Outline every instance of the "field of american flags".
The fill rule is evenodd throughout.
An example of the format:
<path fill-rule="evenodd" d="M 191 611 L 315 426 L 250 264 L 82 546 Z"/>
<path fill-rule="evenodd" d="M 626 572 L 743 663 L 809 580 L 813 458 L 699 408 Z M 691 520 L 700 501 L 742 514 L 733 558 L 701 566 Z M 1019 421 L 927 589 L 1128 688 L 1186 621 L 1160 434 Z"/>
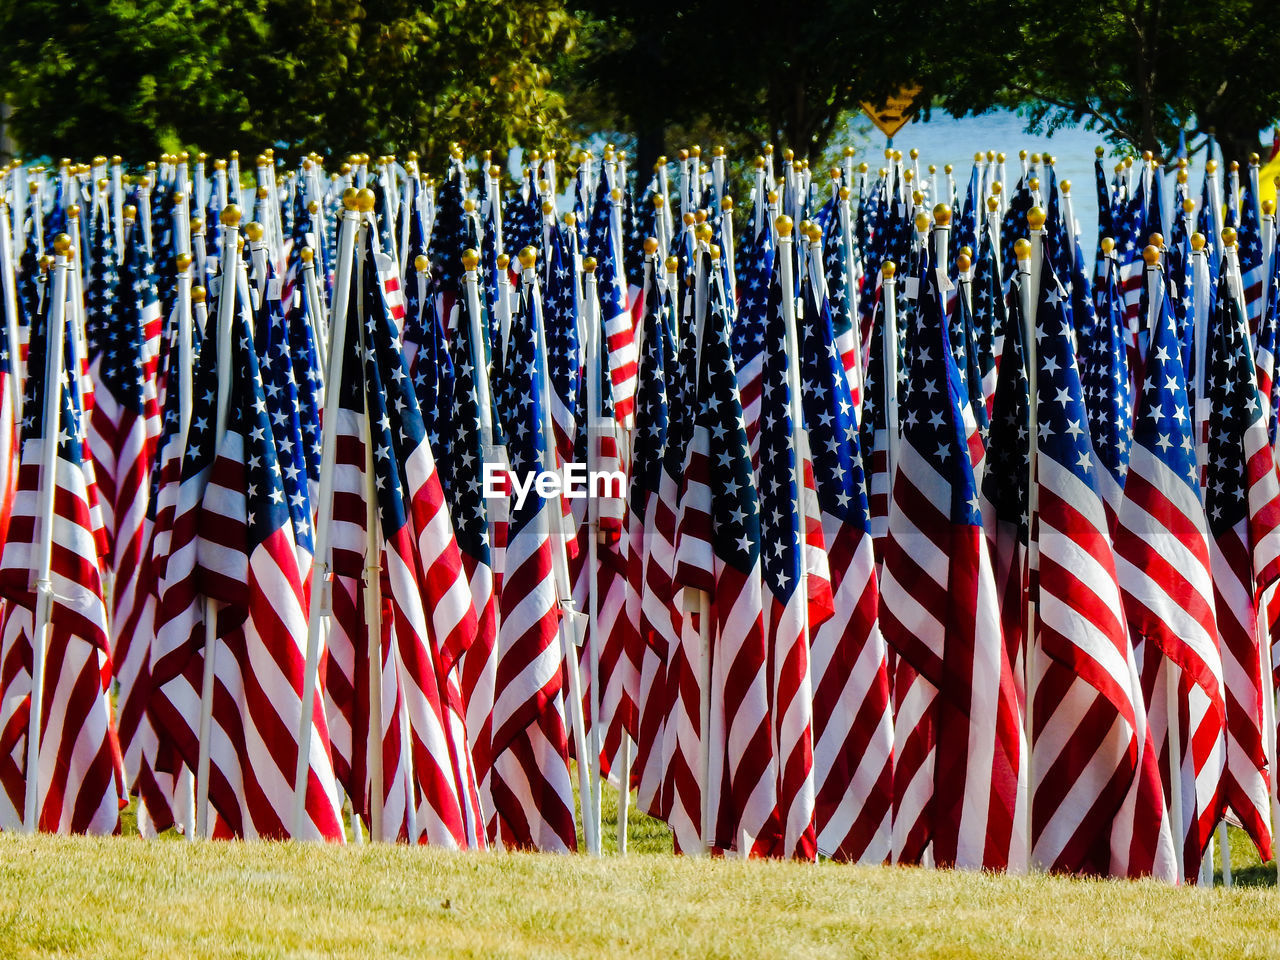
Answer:
<path fill-rule="evenodd" d="M 1274 345 L 1280 333 L 1280 270 L 1273 204 L 1259 202 L 1258 165 L 1096 161 L 1096 201 L 1117 236 L 1083 237 L 1051 155 L 977 155 L 967 184 L 891 150 L 877 174 L 850 154 L 824 174 L 769 148 L 739 172 L 694 148 L 637 176 L 621 151 L 540 158 L 513 172 L 454 150 L 439 181 L 410 157 L 216 159 L 171 154 L 133 173 L 114 161 L 8 167 L 0 181 L 0 431 L 5 503 L 0 571 L 0 830 L 15 834 L 125 834 L 103 856 L 137 857 L 135 839 L 237 865 L 275 856 L 304 872 L 342 855 L 499 883 L 511 862 L 584 891 L 595 876 L 633 885 L 656 854 L 674 922 L 696 922 L 685 906 L 742 880 L 768 904 L 825 902 L 817 933 L 765 915 L 774 950 L 812 952 L 869 907 L 821 892 L 838 881 L 911 899 L 971 882 L 966 898 L 1093 888 L 1121 904 L 1166 886 L 1267 883 L 1274 840 L 1280 485 Z M 621 482 L 578 499 L 542 481 L 576 463 Z M 514 930 L 538 922 L 533 891 L 505 917 Z M 955 921 L 977 932 L 985 921 L 961 907 Z M 1126 894 L 1084 880 L 1133 880 Z"/>

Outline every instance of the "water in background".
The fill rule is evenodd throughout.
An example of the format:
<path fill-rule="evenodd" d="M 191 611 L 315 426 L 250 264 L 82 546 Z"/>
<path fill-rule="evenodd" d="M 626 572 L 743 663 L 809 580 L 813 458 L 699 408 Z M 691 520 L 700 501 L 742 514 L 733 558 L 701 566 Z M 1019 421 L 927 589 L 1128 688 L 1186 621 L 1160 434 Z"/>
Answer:
<path fill-rule="evenodd" d="M 913 146 L 920 151 L 921 175 L 927 177 L 928 164 L 936 164 L 940 180 L 946 163 L 952 164 L 961 204 L 975 153 L 991 150 L 1006 153 L 1007 190 L 1011 190 L 1021 173 L 1018 152 L 1024 148 L 1030 153 L 1051 153 L 1055 158 L 1055 167 L 1059 181 L 1070 180 L 1074 212 L 1085 252 L 1091 252 L 1097 232 L 1096 193 L 1094 183 L 1095 148 L 1104 142 L 1100 136 L 1077 127 L 1060 129 L 1051 137 L 1024 134 L 1025 120 L 1012 111 L 1002 110 L 974 117 L 957 118 L 936 109 L 929 121 L 908 123 L 893 139 L 891 146 L 906 155 Z M 859 160 L 866 160 L 874 172 L 882 163 L 887 140 L 873 129 L 869 152 L 859 151 Z M 1110 176 L 1115 160 L 1108 156 L 1103 165 Z M 1171 195 L 1166 189 L 1166 204 Z"/>

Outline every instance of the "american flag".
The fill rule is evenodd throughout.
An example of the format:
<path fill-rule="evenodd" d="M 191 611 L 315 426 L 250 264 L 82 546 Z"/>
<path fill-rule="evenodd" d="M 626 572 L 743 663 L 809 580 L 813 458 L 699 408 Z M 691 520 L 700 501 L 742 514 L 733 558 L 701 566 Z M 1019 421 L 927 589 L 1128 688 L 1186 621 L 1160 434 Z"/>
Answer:
<path fill-rule="evenodd" d="M 412 770 L 406 831 L 410 840 L 459 848 L 485 845 L 477 785 L 466 736 L 461 696 L 453 670 L 476 636 L 476 617 L 452 523 L 397 335 L 386 292 L 380 288 L 366 261 L 361 357 L 381 535 L 381 560 L 385 576 L 383 591 L 385 656 L 394 666 L 402 717 L 384 713 L 384 722 L 391 730 L 406 722 L 411 758 L 401 758 L 399 766 Z M 391 814 L 404 799 L 388 795 L 384 827 L 401 819 Z M 384 757 L 392 745 L 384 741 Z"/>
<path fill-rule="evenodd" d="M 447 323 L 461 292 L 463 271 L 461 255 L 465 248 L 479 245 L 473 241 L 470 219 L 465 210 L 467 186 L 462 165 L 455 161 L 439 190 L 435 215 L 426 252 L 430 260 L 432 269 L 431 293 L 435 310 L 441 322 Z"/>
<path fill-rule="evenodd" d="M 269 281 L 274 269 L 268 264 L 268 284 L 255 318 L 254 340 L 277 456 L 281 471 L 280 483 L 285 496 L 298 554 L 298 568 L 305 575 L 310 570 L 313 551 L 312 509 L 309 490 L 307 462 L 308 440 L 303 434 L 302 419 L 305 414 L 294 373 L 288 324 L 282 299 L 271 296 L 274 291 Z"/>
<path fill-rule="evenodd" d="M 572 461 L 578 429 L 580 406 L 584 405 L 581 348 L 579 341 L 579 309 L 574 272 L 573 255 L 569 240 L 562 228 L 556 227 L 552 233 L 546 264 L 543 319 L 546 329 L 546 338 L 550 408 L 557 452 L 564 462 Z"/>
<path fill-rule="evenodd" d="M 1127 202 L 1117 220 L 1114 252 L 1118 263 L 1118 284 L 1120 296 L 1123 304 L 1129 369 L 1135 380 L 1140 374 L 1147 347 L 1146 340 L 1149 333 L 1144 327 L 1141 305 L 1144 297 L 1143 264 L 1142 256 L 1144 204 L 1141 185 L 1138 192 Z"/>
<path fill-rule="evenodd" d="M 1221 283 L 1210 323 L 1207 359 L 1210 409 L 1205 497 L 1226 709 L 1226 751 L 1225 801 L 1250 835 L 1264 860 L 1271 859 L 1269 780 L 1262 700 L 1273 692 L 1261 661 L 1258 627 L 1260 597 L 1280 576 L 1280 484 L 1265 419 L 1268 406 L 1259 393 L 1244 318 L 1226 283 Z"/>
<path fill-rule="evenodd" d="M 630 483 L 629 487 L 626 619 L 632 626 L 628 637 L 636 648 L 630 654 L 639 671 L 633 736 L 637 749 L 633 767 L 639 807 L 653 815 L 661 812 L 663 733 L 666 721 L 666 665 L 669 652 L 680 644 L 671 578 L 676 505 L 662 498 L 663 466 L 668 447 L 670 416 L 668 379 L 674 380 L 680 366 L 670 323 L 675 313 L 676 295 L 656 276 L 661 266 L 655 261 L 647 272 L 637 393 L 636 425 L 632 435 Z"/>
<path fill-rule="evenodd" d="M 119 748 L 108 695 L 111 673 L 107 614 L 99 568 L 99 547 L 91 521 L 88 478 L 92 471 L 84 458 L 80 413 L 65 369 L 57 386 L 46 383 L 46 358 L 55 279 L 31 328 L 28 375 L 23 396 L 22 446 L 11 520 L 0 561 L 0 592 L 6 600 L 0 644 L 0 743 L 0 822 L 14 830 L 22 824 L 27 775 L 38 775 L 38 829 L 49 832 L 109 834 L 118 830 L 118 814 L 125 802 Z M 41 519 L 39 512 L 40 491 L 45 482 L 57 484 L 52 521 L 51 622 L 46 653 L 38 771 L 26 768 L 32 686 L 31 667 L 34 637 Z M 56 439 L 46 436 L 45 400 L 48 389 L 60 390 L 59 430 Z M 53 477 L 42 477 L 45 444 L 57 442 Z"/>
<path fill-rule="evenodd" d="M 1103 239 L 1109 237 L 1115 240 L 1115 219 L 1113 215 L 1112 194 L 1103 163 L 1102 157 L 1099 153 L 1094 162 L 1098 230 L 1092 281 L 1092 287 L 1095 295 L 1100 295 L 1105 286 L 1105 275 L 1107 259 L 1103 253 L 1101 243 Z M 1099 301 L 1098 310 L 1102 309 Z"/>
<path fill-rule="evenodd" d="M 406 279 L 406 319 L 402 341 L 407 365 L 412 377 L 413 386 L 432 450 L 436 452 L 439 466 L 449 454 L 450 439 L 455 437 L 453 420 L 455 375 L 445 331 L 427 295 L 426 284 L 415 272 Z M 464 298 L 459 298 L 460 309 L 465 310 Z"/>
<path fill-rule="evenodd" d="M 1022 813 L 1025 802 L 1025 747 L 1011 665 L 1000 633 L 999 604 L 960 407 L 964 399 L 944 326 L 942 305 L 933 270 L 927 268 L 911 355 L 881 584 L 881 621 L 886 641 L 899 656 L 896 677 L 894 861 L 920 862 L 930 844 L 935 864 L 979 868 L 1020 868 L 1026 860 Z"/>
<path fill-rule="evenodd" d="M 553 538 L 561 535 L 559 509 L 533 489 L 521 507 L 512 500 L 499 603 L 500 616 L 492 730 L 491 792 L 499 836 L 507 845 L 556 851 L 575 849 L 574 802 L 568 764 L 565 657 L 560 638 L 561 613 L 553 571 Z M 513 475 L 520 477 L 543 468 L 544 441 L 551 426 L 543 416 L 543 391 L 548 388 L 536 346 L 542 327 L 541 293 L 536 281 L 525 285 L 512 325 L 499 402 Z"/>
<path fill-rule="evenodd" d="M 705 804 L 710 822 L 701 825 L 701 835 L 717 847 L 742 853 L 768 853 L 776 826 L 778 769 L 771 732 L 769 661 L 763 615 L 760 503 L 752 473 L 738 385 L 730 351 L 729 315 L 722 293 L 714 283 L 698 350 L 695 388 L 691 392 L 694 427 L 685 458 L 676 544 L 675 582 L 687 590 L 701 590 L 710 595 L 711 687 L 711 729 L 696 728 L 699 659 L 695 640 L 688 668 L 693 670 L 695 698 L 692 702 L 697 735 L 709 738 L 710 770 L 704 783 L 702 770 L 692 767 L 698 789 L 709 791 Z M 698 822 L 698 807 L 686 807 Z"/>
<path fill-rule="evenodd" d="M 188 443 L 161 590 L 161 608 L 152 660 L 156 696 L 151 705 L 153 719 L 193 771 L 197 768 L 200 702 L 204 657 L 214 655 L 214 707 L 211 727 L 209 798 L 218 815 L 217 834 L 253 837 L 289 837 L 307 631 L 307 599 L 256 352 L 240 315 L 235 316 L 230 331 L 231 369 L 226 433 L 221 446 L 215 445 L 218 363 L 216 340 L 210 339 L 201 351 Z M 317 701 L 314 710 L 303 838 L 343 839 L 324 711 Z M 205 597 L 212 601 L 217 617 L 213 650 L 207 647 L 203 614 Z"/>
<path fill-rule="evenodd" d="M 871 528 L 878 561 L 882 556 L 883 541 L 887 532 L 891 479 L 889 469 L 889 407 L 891 399 L 900 394 L 906 372 L 903 361 L 905 338 L 898 332 L 895 383 L 889 383 L 886 374 L 887 319 L 882 299 L 883 287 L 878 294 L 869 340 L 868 357 L 863 384 L 864 393 L 861 412 L 859 445 L 864 459 Z M 895 282 L 895 303 L 898 295 Z"/>
<path fill-rule="evenodd" d="M 497 598 L 495 592 L 495 554 L 491 542 L 490 504 L 482 494 L 485 464 L 491 456 L 504 456 L 500 449 L 485 451 L 476 380 L 489 375 L 482 362 L 478 370 L 474 358 L 483 356 L 484 344 L 474 344 L 470 309 L 464 297 L 459 324 L 449 348 L 453 372 L 452 442 L 441 444 L 438 463 L 442 488 L 450 506 L 450 513 L 477 620 L 476 637 L 460 662 L 459 682 L 465 709 L 466 727 L 484 811 L 493 810 L 490 786 L 492 763 L 492 715 L 497 674 Z M 482 316 L 476 326 L 483 333 L 487 327 Z"/>
<path fill-rule="evenodd" d="M 193 398 L 182 393 L 177 366 L 181 359 L 175 342 L 166 354 L 171 369 L 161 370 L 171 383 L 164 397 L 161 432 L 150 472 L 145 548 L 139 589 L 146 590 L 145 603 L 135 605 L 136 622 L 125 627 L 143 636 L 145 653 L 140 672 L 133 682 L 137 695 L 119 699 L 118 723 L 129 784 L 139 797 L 139 825 L 144 834 L 161 830 L 187 819 L 191 809 L 186 795 L 177 789 L 183 766 L 170 741 L 160 739 L 149 709 L 154 698 L 152 677 L 153 637 L 160 618 L 159 586 L 164 574 L 180 482 L 183 459 L 181 410 L 190 408 Z M 200 336 L 199 325 L 192 324 L 192 357 L 198 355 Z M 117 665 L 117 681 L 123 686 Z"/>
<path fill-rule="evenodd" d="M 1204 250 L 1209 261 L 1210 276 L 1218 277 L 1222 253 L 1221 243 L 1217 230 L 1218 217 L 1214 214 L 1214 208 L 1222 206 L 1215 198 L 1216 191 L 1214 188 L 1217 178 L 1212 178 L 1206 165 L 1198 209 L 1199 221 L 1199 230 L 1205 238 Z"/>
<path fill-rule="evenodd" d="M 678 325 L 672 319 L 673 340 L 679 330 L 678 361 L 668 375 L 668 421 L 667 440 L 658 489 L 658 503 L 670 510 L 670 516 L 660 507 L 655 519 L 660 529 L 669 531 L 668 540 L 653 543 L 646 580 L 664 576 L 671 582 L 670 593 L 665 598 L 670 605 L 671 627 L 664 652 L 666 696 L 664 707 L 663 740 L 658 815 L 672 827 L 677 849 L 696 851 L 702 842 L 699 752 L 700 736 L 700 659 L 697 629 L 684 607 L 695 599 L 692 593 L 687 597 L 676 577 L 676 547 L 681 514 L 686 458 L 694 437 L 698 386 L 698 331 L 693 319 L 694 300 L 686 294 L 681 302 L 678 290 L 668 292 L 673 305 L 684 311 Z"/>
<path fill-rule="evenodd" d="M 143 253 L 137 229 L 129 240 L 124 261 L 113 290 L 106 286 L 115 272 L 111 231 L 103 230 L 94 246 L 90 299 L 95 309 L 85 317 L 95 406 L 88 417 L 87 446 L 92 459 L 111 552 L 105 561 L 112 575 L 110 634 L 127 782 L 132 787 L 142 772 L 143 752 L 154 736 L 141 722 L 147 691 L 146 672 L 150 651 L 147 636 L 154 615 L 144 611 L 151 597 L 146 561 L 152 532 L 148 517 L 152 469 L 161 421 L 154 392 L 144 373 L 143 319 L 156 304 L 155 283 L 138 269 Z M 155 812 L 163 820 L 163 809 Z"/>
<path fill-rule="evenodd" d="M 1272 258 L 1271 273 L 1267 285 L 1265 309 L 1257 330 L 1256 343 L 1256 372 L 1260 397 L 1267 401 L 1266 417 L 1268 434 L 1271 444 L 1275 447 L 1278 434 L 1277 425 L 1280 420 L 1280 369 L 1277 364 L 1277 359 L 1280 355 L 1280 255 Z"/>
<path fill-rule="evenodd" d="M 1152 874 L 1173 880 L 1173 848 L 1162 795 L 1158 759 L 1147 727 L 1144 700 L 1123 611 L 1097 469 L 1087 426 L 1084 393 L 1076 359 L 1069 297 L 1046 262 L 1041 275 L 1036 322 L 1038 409 L 1036 646 L 1031 661 L 1034 683 L 1031 783 L 1033 862 L 1055 871 L 1134 877 Z"/>
<path fill-rule="evenodd" d="M 620 425 L 629 429 L 633 424 L 637 369 L 638 365 L 633 318 L 628 306 L 628 291 L 625 267 L 620 260 L 623 238 L 615 235 L 612 216 L 609 216 L 603 235 L 598 240 L 596 255 L 598 262 L 597 278 L 604 337 L 603 343 L 608 359 L 608 380 L 611 390 L 614 415 Z M 597 197 L 596 206 L 611 212 L 616 202 L 607 192 Z M 602 185 L 607 182 L 602 176 Z"/>
<path fill-rule="evenodd" d="M 18 429 L 20 414 L 20 401 L 15 405 L 15 390 L 21 397 L 22 387 L 17 345 L 10 342 L 10 330 L 17 330 L 21 321 L 21 314 L 12 318 L 8 316 L 8 298 L 0 295 L 0 543 L 6 538 L 12 512 L 21 450 Z"/>
<path fill-rule="evenodd" d="M 1000 605 L 1001 629 L 1011 663 L 1015 666 L 1015 682 L 1025 702 L 1024 673 L 1020 668 L 1024 663 L 1028 531 L 1027 520 L 1030 444 L 1029 429 L 1029 379 L 1024 348 L 1025 323 L 1020 301 L 1015 295 L 1003 346 L 997 384 L 994 392 L 985 471 L 981 481 L 981 509 Z"/>
<path fill-rule="evenodd" d="M 738 317 L 732 328 L 731 341 L 734 362 L 737 373 L 753 469 L 758 469 L 760 452 L 761 392 L 769 293 L 775 258 L 771 232 L 766 223 L 755 239 L 744 243 L 744 265 L 739 275 L 739 290 Z"/>
<path fill-rule="evenodd" d="M 863 358 L 858 349 L 861 339 L 855 336 L 855 324 L 859 322 L 859 311 L 856 294 L 860 271 L 858 267 L 860 257 L 857 249 L 847 249 L 838 207 L 833 209 L 824 227 L 822 267 L 826 274 L 830 315 L 837 349 L 839 353 L 854 408 L 854 422 L 857 422 L 862 399 Z M 851 261 L 855 266 L 851 284 L 847 266 Z"/>
<path fill-rule="evenodd" d="M 577 430 L 572 460 L 613 476 L 603 489 L 596 485 L 589 495 L 595 510 L 596 527 L 587 522 L 589 506 L 585 497 L 571 501 L 577 533 L 570 556 L 570 572 L 573 580 L 575 605 L 580 612 L 589 610 L 591 577 L 596 585 L 596 633 L 589 632 L 583 650 L 583 675 L 589 678 L 585 711 L 590 725 L 600 722 L 601 771 L 610 772 L 625 731 L 634 729 L 634 705 L 639 682 L 638 665 L 631 659 L 636 645 L 630 637 L 635 625 L 625 619 L 628 538 L 623 536 L 627 498 L 626 472 L 611 391 L 603 387 L 608 381 L 608 357 L 603 349 L 596 359 L 600 410 L 587 413 L 590 421 Z M 591 674 L 590 644 L 598 644 L 598 677 Z M 593 570 L 590 561 L 590 539 L 594 536 L 596 543 L 596 564 Z M 598 718 L 591 717 L 592 701 L 598 703 Z M 598 685 L 598 699 L 588 688 Z M 548 360 L 553 372 L 558 360 Z M 604 343 L 604 329 L 600 329 L 600 343 Z M 551 335 L 548 331 L 548 353 L 551 349 Z"/>
<path fill-rule="evenodd" d="M 1017 260 L 1014 246 L 1018 238 L 1026 237 L 1029 233 L 1028 214 L 1035 201 L 1028 182 L 1029 178 L 1024 175 L 1018 182 L 1009 200 L 1000 223 L 1000 260 L 1006 280 L 1016 272 Z"/>
<path fill-rule="evenodd" d="M 767 603 L 764 614 L 766 641 L 770 653 L 774 751 L 778 758 L 779 835 L 769 853 L 813 860 L 817 852 L 814 820 L 813 699 L 810 654 L 810 635 L 832 616 L 831 586 L 822 528 L 816 507 L 813 474 L 802 411 L 798 424 L 792 414 L 788 367 L 801 359 L 789 356 L 784 297 L 795 299 L 793 290 L 783 290 L 778 273 L 770 285 L 766 337 L 768 344 L 762 373 L 760 503 L 761 563 Z M 790 243 L 781 249 L 790 257 Z"/>
<path fill-rule="evenodd" d="M 839 351 L 829 304 L 817 300 L 815 288 L 809 285 L 801 333 L 802 400 L 832 592 L 833 616 L 810 631 L 817 852 L 834 859 L 875 863 L 887 861 L 890 851 L 893 726 L 885 644 L 878 625 L 879 592 L 854 402 Z"/>
<path fill-rule="evenodd" d="M 1238 257 L 1241 276 L 1244 307 L 1251 335 L 1256 334 L 1267 299 L 1267 266 L 1264 261 L 1258 205 L 1254 194 L 1252 177 L 1246 177 L 1244 191 L 1241 201 L 1241 220 L 1238 232 Z"/>
<path fill-rule="evenodd" d="M 1114 528 L 1128 469 L 1132 424 L 1132 389 L 1118 265 L 1110 261 L 1103 275 L 1104 292 L 1097 298 L 1098 308 L 1092 326 L 1083 326 L 1078 361 L 1092 444 L 1098 469 L 1094 478 L 1102 495 L 1108 513 L 1109 527 Z"/>
<path fill-rule="evenodd" d="M 316 340 L 315 319 L 305 297 L 301 297 L 288 309 L 288 344 L 287 355 L 292 367 L 292 385 L 297 395 L 297 414 L 303 447 L 301 456 L 294 454 L 294 462 L 305 464 L 309 495 L 313 502 L 318 491 L 321 450 L 321 433 L 320 412 L 324 403 L 324 389 L 319 347 Z M 283 370 L 277 374 L 273 367 L 273 376 L 285 377 Z"/>
<path fill-rule="evenodd" d="M 976 333 L 972 309 L 968 297 L 959 292 L 956 284 L 952 284 L 952 291 L 947 295 L 953 304 L 947 325 L 950 347 L 960 380 L 962 403 L 962 416 L 966 427 L 970 457 L 977 477 L 982 476 L 989 417 L 983 392 L 982 373 L 978 359 Z"/>
<path fill-rule="evenodd" d="M 956 251 L 968 246 L 971 251 L 977 252 L 978 247 L 978 236 L 985 210 L 979 161 L 975 158 L 968 183 L 963 206 L 959 216 L 956 220 L 953 234 Z"/>
<path fill-rule="evenodd" d="M 1150 349 L 1136 403 L 1129 465 L 1114 537 L 1118 576 L 1130 630 L 1135 639 L 1154 740 L 1161 751 L 1166 788 L 1171 770 L 1182 779 L 1182 835 L 1173 841 L 1183 846 L 1186 877 L 1197 876 L 1201 856 L 1222 813 L 1222 772 L 1225 765 L 1223 667 L 1217 639 L 1208 531 L 1200 491 L 1200 477 L 1175 320 L 1169 299 L 1164 296 L 1152 324 Z M 1168 729 L 1170 711 L 1179 710 L 1181 735 L 1178 755 L 1169 762 Z M 1164 670 L 1177 669 L 1178 703 L 1169 704 Z"/>
<path fill-rule="evenodd" d="M 990 417 L 998 374 L 998 361 L 1002 354 L 1007 323 L 1005 303 L 999 268 L 995 258 L 996 246 L 991 230 L 984 228 L 974 263 L 974 277 L 972 283 L 972 302 L 974 333 L 974 343 L 971 348 L 975 355 L 981 377 L 982 391 L 986 412 Z"/>

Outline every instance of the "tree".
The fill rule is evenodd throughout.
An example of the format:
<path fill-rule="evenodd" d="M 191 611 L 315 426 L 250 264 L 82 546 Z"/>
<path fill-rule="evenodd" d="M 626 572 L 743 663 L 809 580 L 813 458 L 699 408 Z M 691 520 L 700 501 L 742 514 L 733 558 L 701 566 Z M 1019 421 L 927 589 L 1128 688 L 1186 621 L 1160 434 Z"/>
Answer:
<path fill-rule="evenodd" d="M 588 50 L 581 77 L 583 87 L 612 106 L 618 126 L 635 133 L 642 165 L 664 150 L 666 129 L 691 126 L 708 121 L 731 139 L 760 144 L 767 141 L 792 147 L 798 156 L 815 162 L 821 157 L 847 110 L 864 100 L 878 102 L 914 81 L 926 54 L 924 38 L 916 28 L 919 7 L 897 0 L 813 0 L 781 7 L 758 0 L 708 0 L 698 3 L 659 0 L 641 5 L 615 0 L 585 0 L 585 13 L 605 25 L 586 34 Z"/>
<path fill-rule="evenodd" d="M 138 160 L 186 146 L 215 153 L 266 148 L 384 152 L 413 149 L 438 160 L 452 140 L 474 150 L 515 145 L 546 147 L 563 141 L 564 110 L 545 64 L 573 48 L 576 23 L 559 0 L 249 0 L 227 5 L 209 0 L 83 0 L 71 5 L 49 0 L 11 0 L 0 14 L 0 90 L 8 94 L 15 137 L 27 155 L 83 157 L 95 153 L 119 153 Z"/>
<path fill-rule="evenodd" d="M 959 115 L 1017 102 L 1032 107 L 1031 124 L 1040 128 L 1082 123 L 1117 144 L 1170 157 L 1183 129 L 1192 136 L 1215 130 L 1227 156 L 1243 160 L 1258 147 L 1258 132 L 1280 116 L 1280 74 L 1274 69 L 1280 55 L 1280 35 L 1274 30 L 1274 6 L 1254 0 L 1230 0 L 1209 4 L 1156 0 L 1103 0 L 1089 5 L 1067 0 L 1010 3 L 981 0 L 967 7 L 966 30 L 972 30 L 974 17 L 983 20 L 973 43 L 951 49 L 951 56 L 934 63 L 925 94 L 938 93 L 950 111 Z"/>

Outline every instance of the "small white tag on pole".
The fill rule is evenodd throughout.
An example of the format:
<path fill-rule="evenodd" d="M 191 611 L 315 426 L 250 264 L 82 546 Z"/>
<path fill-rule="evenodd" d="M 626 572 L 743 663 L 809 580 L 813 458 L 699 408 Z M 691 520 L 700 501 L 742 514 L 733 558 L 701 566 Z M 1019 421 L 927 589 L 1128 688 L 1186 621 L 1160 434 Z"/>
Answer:
<path fill-rule="evenodd" d="M 281 299 L 283 289 L 282 278 L 278 276 L 274 276 L 269 279 L 266 294 L 266 298 L 268 301 Z"/>
<path fill-rule="evenodd" d="M 919 284 L 918 278 L 912 276 L 905 279 L 902 283 L 902 293 L 905 298 L 912 301 L 917 300 Z"/>
<path fill-rule="evenodd" d="M 570 635 L 575 646 L 581 647 L 585 644 L 588 622 L 587 614 L 574 610 L 566 606 L 562 608 L 562 614 L 566 622 L 566 628 L 570 630 Z"/>

